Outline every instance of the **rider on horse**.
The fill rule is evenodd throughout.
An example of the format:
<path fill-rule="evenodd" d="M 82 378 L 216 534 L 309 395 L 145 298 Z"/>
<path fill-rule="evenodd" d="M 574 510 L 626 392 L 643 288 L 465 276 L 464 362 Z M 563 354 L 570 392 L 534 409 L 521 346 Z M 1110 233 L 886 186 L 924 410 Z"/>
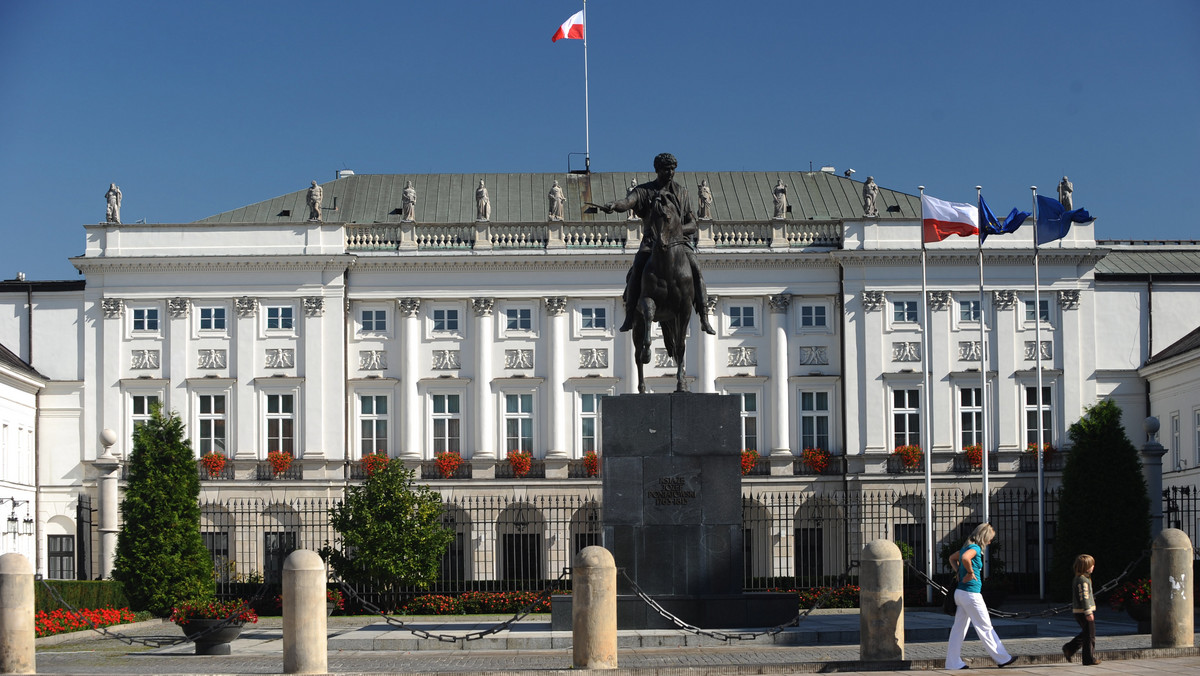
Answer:
<path fill-rule="evenodd" d="M 634 308 L 640 297 L 642 272 L 663 228 L 660 222 L 662 210 L 653 208 L 657 199 L 669 198 L 678 205 L 682 220 L 682 232 L 690 238 L 686 250 L 691 269 L 694 286 L 694 305 L 703 331 L 710 334 L 716 334 L 707 317 L 707 291 L 695 255 L 697 235 L 697 225 L 686 189 L 673 180 L 677 162 L 674 156 L 669 153 L 662 153 L 654 158 L 654 167 L 657 174 L 656 180 L 636 186 L 625 199 L 608 203 L 599 207 L 605 213 L 632 211 L 645 223 L 642 240 L 627 277 L 626 286 L 623 296 L 627 314 L 619 331 L 629 331 L 633 325 Z"/>

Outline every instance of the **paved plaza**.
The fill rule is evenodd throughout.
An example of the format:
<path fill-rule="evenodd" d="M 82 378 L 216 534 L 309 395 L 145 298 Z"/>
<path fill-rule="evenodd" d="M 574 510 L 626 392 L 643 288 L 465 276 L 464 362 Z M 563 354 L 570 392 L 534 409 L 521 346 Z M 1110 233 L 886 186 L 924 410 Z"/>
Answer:
<path fill-rule="evenodd" d="M 951 618 L 930 610 L 916 609 L 906 612 L 906 661 L 887 664 L 859 662 L 858 611 L 820 611 L 773 637 L 727 642 L 674 630 L 620 631 L 619 670 L 611 673 L 651 676 L 718 674 L 878 673 L 941 670 Z M 534 615 L 504 631 L 473 642 L 447 642 L 414 639 L 409 632 L 370 617 L 334 617 L 329 620 L 329 670 L 338 674 L 564 674 L 572 672 L 571 632 L 551 631 L 547 615 Z M 37 671 L 42 674 L 282 674 L 282 624 L 280 618 L 269 617 L 247 627 L 228 656 L 194 656 L 191 643 L 152 649 L 90 632 L 38 640 Z M 1200 652 L 1195 648 L 1168 650 L 1150 648 L 1150 635 L 1137 633 L 1137 625 L 1124 614 L 1104 608 L 1097 615 L 1097 649 L 1103 664 L 1085 668 L 1077 660 L 1067 665 L 1059 650 L 1078 627 L 1067 612 L 1047 618 L 997 619 L 994 624 L 1010 652 L 1021 659 L 1005 671 L 1024 675 L 1200 674 Z M 413 618 L 411 626 L 438 634 L 465 635 L 508 618 L 456 618 Z M 174 640 L 181 633 L 170 623 L 148 622 L 120 629 L 131 638 Z M 972 633 L 963 652 L 973 669 L 995 667 Z"/>

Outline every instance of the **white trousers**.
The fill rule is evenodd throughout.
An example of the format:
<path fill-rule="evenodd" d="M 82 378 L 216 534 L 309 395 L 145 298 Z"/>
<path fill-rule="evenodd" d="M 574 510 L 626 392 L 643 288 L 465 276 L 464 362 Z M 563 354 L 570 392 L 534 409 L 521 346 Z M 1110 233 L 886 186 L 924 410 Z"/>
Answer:
<path fill-rule="evenodd" d="M 953 625 L 950 632 L 945 668 L 952 670 L 961 669 L 965 664 L 961 656 L 962 646 L 969 627 L 974 626 L 976 633 L 984 645 L 991 658 L 999 665 L 1011 660 L 1011 656 L 1002 644 L 991 623 L 982 594 L 955 589 L 954 598 L 957 608 Z"/>

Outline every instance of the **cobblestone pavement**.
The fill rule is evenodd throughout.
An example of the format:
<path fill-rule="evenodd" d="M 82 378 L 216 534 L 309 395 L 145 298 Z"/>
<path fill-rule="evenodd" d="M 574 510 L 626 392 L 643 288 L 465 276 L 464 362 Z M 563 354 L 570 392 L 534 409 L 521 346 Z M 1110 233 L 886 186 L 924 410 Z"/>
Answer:
<path fill-rule="evenodd" d="M 859 662 L 858 642 L 814 642 L 804 645 L 772 645 L 756 642 L 680 647 L 624 648 L 619 651 L 620 670 L 605 673 L 644 676 L 673 676 L 713 674 L 779 674 L 820 672 L 879 673 L 931 670 L 941 673 L 946 645 L 943 639 L 907 641 L 904 662 L 885 664 Z M 280 618 L 264 618 L 234 643 L 232 656 L 194 656 L 190 644 L 169 648 L 151 649 L 86 632 L 76 640 L 38 641 L 37 672 L 43 674 L 282 674 L 282 635 Z M 1097 648 L 1104 664 L 1091 667 L 1065 663 L 1059 649 L 1076 625 L 1070 617 L 1017 620 L 1034 626 L 1030 638 L 1004 638 L 1007 649 L 1021 659 L 1005 671 L 1022 675 L 1191 674 L 1200 675 L 1200 650 L 1150 650 L 1150 635 L 1137 634 L 1133 622 L 1106 609 L 1099 614 Z M 421 673 L 426 674 L 579 674 L 571 669 L 572 655 L 568 643 L 550 649 L 464 649 L 463 644 L 433 644 L 420 650 L 329 650 L 328 664 L 331 674 Z M 399 631 L 373 623 L 375 618 L 329 618 L 330 646 L 338 644 L 335 639 L 368 628 Z M 180 635 L 172 624 L 144 623 L 123 632 L 144 638 L 172 639 Z M 973 668 L 995 667 L 973 636 L 964 645 L 964 655 Z M 906 626 L 942 624 L 948 629 L 950 617 L 912 610 L 906 614 Z M 842 613 L 808 619 L 815 624 L 857 623 L 857 613 Z M 622 642 L 627 642 L 631 633 L 622 631 Z M 569 632 L 552 632 L 569 638 Z"/>

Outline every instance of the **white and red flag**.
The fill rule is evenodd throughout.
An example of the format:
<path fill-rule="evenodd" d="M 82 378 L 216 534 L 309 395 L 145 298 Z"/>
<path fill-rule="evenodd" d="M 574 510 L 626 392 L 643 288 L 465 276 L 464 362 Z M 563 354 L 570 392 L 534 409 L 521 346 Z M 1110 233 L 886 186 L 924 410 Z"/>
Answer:
<path fill-rule="evenodd" d="M 950 202 L 931 197 L 927 195 L 921 195 L 924 243 L 940 241 L 952 235 L 966 236 L 979 234 L 979 219 L 977 206 L 972 204 Z"/>
<path fill-rule="evenodd" d="M 573 15 L 557 29 L 552 38 L 552 42 L 556 42 L 560 39 L 584 39 L 584 14 L 582 10 Z"/>

